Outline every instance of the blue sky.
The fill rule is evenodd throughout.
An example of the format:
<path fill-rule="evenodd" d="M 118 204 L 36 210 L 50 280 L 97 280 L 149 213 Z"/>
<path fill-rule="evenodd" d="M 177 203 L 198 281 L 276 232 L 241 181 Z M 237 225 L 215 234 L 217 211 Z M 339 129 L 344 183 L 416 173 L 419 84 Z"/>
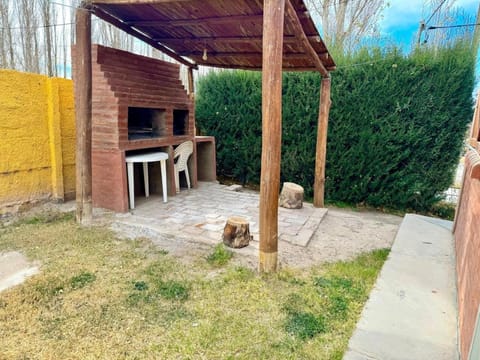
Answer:
<path fill-rule="evenodd" d="M 420 20 L 428 18 L 431 13 L 431 9 L 425 9 L 423 5 L 424 0 L 390 0 L 390 6 L 385 10 L 383 20 L 381 21 L 380 28 L 382 36 L 388 39 L 391 39 L 398 45 L 408 52 L 412 43 L 416 36 Z M 453 5 L 467 12 L 474 20 L 477 10 L 479 4 L 479 0 L 456 0 Z M 433 20 L 427 25 L 434 25 Z"/>

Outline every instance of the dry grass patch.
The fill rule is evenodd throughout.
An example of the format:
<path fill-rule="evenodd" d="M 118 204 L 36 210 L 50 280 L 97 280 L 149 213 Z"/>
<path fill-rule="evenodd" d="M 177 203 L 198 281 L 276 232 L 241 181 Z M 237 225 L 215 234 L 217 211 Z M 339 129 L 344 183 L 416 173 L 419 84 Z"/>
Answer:
<path fill-rule="evenodd" d="M 41 273 L 17 287 L 0 293 L 0 335 L 3 359 L 35 358 L 88 359 L 313 359 L 341 359 L 365 301 L 388 252 L 384 250 L 364 255 L 354 261 L 329 264 L 307 270 L 284 270 L 275 275 L 261 276 L 245 268 L 227 264 L 219 270 L 219 262 L 200 258 L 192 264 L 182 263 L 144 239 L 133 241 L 119 240 L 105 228 L 78 228 L 70 216 L 27 221 L 0 229 L 0 250 L 17 250 L 42 263 Z M 217 248 L 214 258 L 224 258 Z"/>

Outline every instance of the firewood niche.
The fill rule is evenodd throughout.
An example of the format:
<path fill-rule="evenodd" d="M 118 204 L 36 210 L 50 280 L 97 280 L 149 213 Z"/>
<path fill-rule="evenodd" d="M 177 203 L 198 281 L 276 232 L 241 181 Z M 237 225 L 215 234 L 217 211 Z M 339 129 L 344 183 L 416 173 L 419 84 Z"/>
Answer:
<path fill-rule="evenodd" d="M 163 151 L 169 153 L 170 157 L 167 164 L 169 194 L 174 196 L 173 171 L 173 147 L 185 141 L 194 140 L 194 102 L 189 96 L 180 79 L 180 65 L 134 54 L 120 50 L 93 44 L 92 51 L 92 72 L 93 76 L 92 93 L 92 174 L 93 185 L 92 192 L 94 205 L 120 212 L 128 212 L 127 181 L 125 171 L 125 154 L 152 151 Z M 196 169 L 192 169 L 195 174 L 196 179 Z"/>

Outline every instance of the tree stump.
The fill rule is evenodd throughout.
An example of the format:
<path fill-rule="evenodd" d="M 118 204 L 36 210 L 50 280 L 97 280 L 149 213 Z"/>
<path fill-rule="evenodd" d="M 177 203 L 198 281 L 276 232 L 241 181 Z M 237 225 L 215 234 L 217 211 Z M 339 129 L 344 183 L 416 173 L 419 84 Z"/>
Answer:
<path fill-rule="evenodd" d="M 250 234 L 249 227 L 249 223 L 244 218 L 240 217 L 230 217 L 227 221 L 224 228 L 223 237 L 223 243 L 227 246 L 234 248 L 241 248 L 249 245 L 249 241 L 254 239 Z"/>
<path fill-rule="evenodd" d="M 297 184 L 289 182 L 284 182 L 282 190 L 280 195 L 279 206 L 290 209 L 299 209 L 303 207 L 304 190 L 303 187 Z"/>

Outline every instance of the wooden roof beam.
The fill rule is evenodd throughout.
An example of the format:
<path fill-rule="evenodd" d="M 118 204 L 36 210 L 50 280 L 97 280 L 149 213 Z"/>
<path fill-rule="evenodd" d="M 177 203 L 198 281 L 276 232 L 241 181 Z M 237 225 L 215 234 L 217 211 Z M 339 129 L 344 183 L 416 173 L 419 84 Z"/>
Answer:
<path fill-rule="evenodd" d="M 261 14 L 259 15 L 243 15 L 231 16 L 211 17 L 195 19 L 164 20 L 134 20 L 125 22 L 129 25 L 137 27 L 154 26 L 178 27 L 187 26 L 217 25 L 221 24 L 239 22 L 244 22 L 248 21 L 253 22 L 257 22 L 264 19 Z"/>
<path fill-rule="evenodd" d="M 207 52 L 207 58 L 209 57 L 213 59 L 226 58 L 236 57 L 237 58 L 261 58 L 263 53 L 259 52 L 245 52 L 241 53 L 235 52 Z M 288 59 L 294 59 L 301 60 L 309 57 L 309 55 L 305 53 L 283 53 L 283 58 Z M 199 51 L 186 51 L 178 53 L 183 56 L 203 56 L 203 52 Z M 319 56 L 328 54 L 326 52 Z"/>
<path fill-rule="evenodd" d="M 116 5 L 127 5 L 142 4 L 140 5 L 146 4 L 167 3 L 169 3 L 190 1 L 192 0 L 94 0 L 91 2 L 95 4 Z"/>
<path fill-rule="evenodd" d="M 186 38 L 176 38 L 168 37 L 154 38 L 153 40 L 160 43 L 164 42 L 178 44 L 193 44 L 204 45 L 209 43 L 207 42 L 215 42 L 238 43 L 242 44 L 245 43 L 258 42 L 262 42 L 262 36 L 253 36 L 245 37 L 247 36 L 217 37 L 214 36 L 210 37 Z M 297 36 L 292 35 L 286 35 L 284 38 L 284 43 L 294 43 L 298 42 Z M 308 40 L 312 42 L 320 42 L 321 40 L 319 36 L 307 36 Z"/>
<path fill-rule="evenodd" d="M 315 66 L 322 75 L 324 77 L 328 77 L 330 72 L 326 69 L 318 55 L 310 43 L 304 31 L 302 26 L 298 15 L 295 9 L 290 0 L 286 0 L 285 5 L 285 9 L 286 13 L 290 19 L 291 23 L 295 30 L 295 34 L 297 38 L 303 45 L 307 53 L 315 64 Z"/>
<path fill-rule="evenodd" d="M 96 16 L 120 29 L 127 33 L 148 44 L 154 48 L 162 52 L 171 57 L 182 64 L 195 69 L 198 69 L 198 65 L 187 60 L 180 56 L 175 52 L 162 45 L 157 43 L 151 38 L 136 30 L 131 28 L 125 23 L 96 6 L 93 7 L 93 12 Z"/>
<path fill-rule="evenodd" d="M 197 64 L 204 66 L 233 70 L 231 69 L 245 70 L 256 71 L 260 71 L 263 69 L 260 67 L 247 65 L 243 65 L 219 64 L 211 62 L 203 64 L 200 60 Z M 293 72 L 318 71 L 316 67 L 290 67 L 283 61 L 283 71 Z M 328 68 L 329 71 L 332 71 L 336 68 Z"/>
<path fill-rule="evenodd" d="M 215 25 L 220 25 L 228 23 L 245 22 L 257 23 L 262 26 L 263 22 L 263 14 L 253 14 L 249 15 L 235 15 L 223 16 L 209 17 L 194 19 L 159 20 L 136 20 L 126 21 L 126 24 L 131 26 L 138 27 L 158 26 L 171 27 L 196 26 Z M 298 18 L 305 18 L 309 17 L 309 12 L 303 12 L 297 15 Z"/>

